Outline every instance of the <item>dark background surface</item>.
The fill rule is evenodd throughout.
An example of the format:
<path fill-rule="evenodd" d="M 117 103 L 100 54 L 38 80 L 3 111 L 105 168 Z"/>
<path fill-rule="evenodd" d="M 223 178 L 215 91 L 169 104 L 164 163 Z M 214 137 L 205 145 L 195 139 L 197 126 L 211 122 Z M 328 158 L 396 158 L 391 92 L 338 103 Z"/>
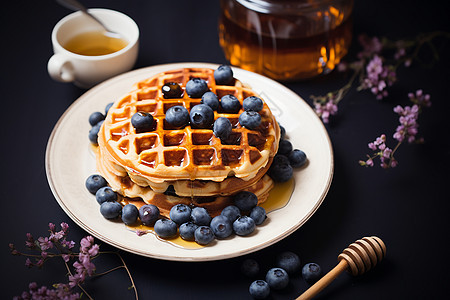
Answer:
<path fill-rule="evenodd" d="M 448 263 L 449 219 L 449 150 L 448 117 L 450 97 L 449 42 L 440 49 L 441 60 L 431 68 L 416 65 L 398 72 L 398 81 L 390 90 L 390 97 L 379 102 L 369 93 L 352 91 L 339 107 L 339 114 L 327 128 L 334 148 L 335 170 L 332 186 L 323 204 L 306 224 L 281 242 L 248 256 L 260 261 L 264 272 L 273 266 L 273 257 L 278 253 L 288 250 L 298 253 L 303 262 L 318 262 L 326 272 L 335 266 L 338 254 L 350 243 L 364 236 L 377 235 L 385 241 L 388 249 L 386 259 L 372 271 L 358 278 L 343 274 L 321 293 L 319 299 L 439 299 L 448 297 L 449 287 Z M 52 53 L 50 34 L 57 21 L 71 12 L 52 1 L 15 1 L 2 11 L 2 30 L 1 123 L 2 139 L 1 156 L 4 168 L 0 191 L 3 204 L 1 218 L 2 298 L 9 299 L 27 289 L 29 281 L 48 286 L 56 282 L 65 282 L 65 269 L 61 261 L 47 262 L 43 269 L 27 269 L 24 265 L 25 258 L 9 255 L 8 242 L 22 250 L 26 232 L 30 232 L 36 237 L 47 234 L 47 223 L 67 222 L 71 229 L 70 238 L 78 242 L 86 233 L 67 216 L 55 200 L 47 183 L 44 160 L 47 141 L 55 123 L 72 102 L 86 91 L 71 85 L 52 81 L 47 73 L 46 64 Z M 87 6 L 115 9 L 132 17 L 141 29 L 140 52 L 136 68 L 165 63 L 191 61 L 226 63 L 219 45 L 217 31 L 218 1 L 117 1 L 85 0 Z M 222 261 L 199 263 L 186 263 L 163 261 L 121 252 L 132 273 L 141 299 L 214 299 L 249 298 L 248 287 L 252 280 L 241 275 L 239 269 L 243 257 Z M 354 35 L 364 33 L 396 39 L 413 37 L 422 32 L 450 29 L 448 9 L 438 1 L 356 1 L 354 11 Z M 391 137 L 398 123 L 397 115 L 391 110 L 398 104 L 410 105 L 406 94 L 420 88 L 430 94 L 433 105 L 421 115 L 419 133 L 427 142 L 422 145 L 402 145 L 398 152 L 399 167 L 387 171 L 377 167 L 366 169 L 357 164 L 368 152 L 367 144 L 383 133 Z M 133 299 L 125 271 L 115 272 L 88 282 L 87 289 L 97 299 Z M 334 72 L 326 77 L 286 85 L 311 104 L 310 94 L 322 94 L 339 86 L 343 81 L 340 73 Z M 292 299 L 308 287 L 300 276 L 292 277 L 287 289 L 271 294 L 272 299 Z M 116 266 L 121 262 L 113 255 L 106 255 L 96 263 L 99 271 Z M 355 40 L 347 59 L 352 60 L 359 48 Z M 115 250 L 102 242 L 101 250 Z"/>

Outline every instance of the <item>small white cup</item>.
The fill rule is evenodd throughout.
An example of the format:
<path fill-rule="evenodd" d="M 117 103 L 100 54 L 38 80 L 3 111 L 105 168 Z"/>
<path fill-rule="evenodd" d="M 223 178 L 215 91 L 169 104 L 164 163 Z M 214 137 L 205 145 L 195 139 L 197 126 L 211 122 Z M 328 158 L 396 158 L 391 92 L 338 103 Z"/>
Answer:
<path fill-rule="evenodd" d="M 48 61 L 48 71 L 50 75 L 54 80 L 64 82 L 72 82 L 76 85 L 83 88 L 88 88 L 109 78 L 132 69 L 137 59 L 139 43 L 139 29 L 135 22 L 129 17 L 122 13 L 116 11 L 105 9 L 89 9 L 89 12 L 94 15 L 110 30 L 118 33 L 128 42 L 127 46 L 118 51 L 109 54 L 94 56 L 80 55 L 66 50 L 63 46 L 73 37 L 81 33 L 89 31 L 99 31 L 103 28 L 94 20 L 80 11 L 70 14 L 59 21 L 55 26 L 52 32 L 52 42 L 54 54 Z"/>

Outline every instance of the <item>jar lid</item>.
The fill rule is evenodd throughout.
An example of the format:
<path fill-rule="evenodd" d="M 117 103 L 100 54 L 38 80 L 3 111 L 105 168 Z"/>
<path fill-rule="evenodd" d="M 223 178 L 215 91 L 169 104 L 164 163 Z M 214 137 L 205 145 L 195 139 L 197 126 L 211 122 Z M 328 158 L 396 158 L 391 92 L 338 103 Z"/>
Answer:
<path fill-rule="evenodd" d="M 333 1 L 334 0 L 317 0 L 313 1 L 297 0 L 235 0 L 239 3 L 248 9 L 262 13 L 284 13 L 288 12 L 291 14 L 295 14 L 296 12 L 312 10 L 319 8 Z"/>

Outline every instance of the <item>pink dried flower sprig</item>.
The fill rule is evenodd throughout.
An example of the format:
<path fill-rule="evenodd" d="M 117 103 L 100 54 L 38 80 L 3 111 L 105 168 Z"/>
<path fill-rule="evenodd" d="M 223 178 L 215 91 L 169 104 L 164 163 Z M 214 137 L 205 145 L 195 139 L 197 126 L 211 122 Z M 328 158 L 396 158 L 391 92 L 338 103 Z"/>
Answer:
<path fill-rule="evenodd" d="M 398 81 L 397 74 L 397 69 L 401 66 L 409 67 L 414 60 L 423 63 L 418 57 L 422 49 L 427 46 L 434 51 L 433 64 L 438 58 L 434 45 L 435 40 L 441 38 L 450 39 L 450 33 L 437 31 L 420 35 L 411 40 L 402 40 L 392 41 L 385 38 L 381 39 L 377 37 L 369 37 L 366 35 L 361 35 L 357 38 L 362 49 L 357 55 L 357 60 L 350 62 L 342 62 L 338 64 L 337 69 L 340 72 L 351 71 L 352 75 L 345 85 L 339 89 L 328 93 L 322 96 L 311 96 L 314 110 L 324 123 L 329 123 L 330 117 L 337 114 L 338 110 L 338 105 L 345 97 L 355 83 L 358 81 L 357 90 L 362 91 L 366 90 L 375 95 L 376 99 L 381 100 L 389 95 L 388 88 Z"/>
<path fill-rule="evenodd" d="M 419 124 L 418 123 L 418 118 L 422 108 L 431 106 L 430 95 L 424 94 L 422 90 L 417 90 L 415 94 L 411 93 L 407 94 L 409 98 L 415 105 L 402 107 L 399 105 L 392 110 L 399 115 L 399 121 L 400 125 L 397 127 L 393 137 L 397 141 L 397 145 L 392 149 L 386 146 L 386 137 L 384 133 L 374 141 L 368 144 L 369 149 L 375 152 L 371 155 L 367 155 L 368 159 L 364 161 L 359 161 L 360 165 L 364 166 L 373 167 L 374 165 L 374 159 L 379 158 L 381 167 L 387 169 L 392 167 L 396 167 L 398 163 L 394 156 L 395 152 L 405 140 L 409 143 L 418 142 L 423 142 L 422 138 L 417 138 Z"/>
<path fill-rule="evenodd" d="M 67 239 L 69 226 L 65 223 L 61 223 L 61 230 L 56 231 L 56 227 L 53 223 L 49 223 L 49 236 L 36 239 L 29 233 L 26 234 L 25 246 L 30 251 L 36 251 L 40 254 L 18 252 L 14 244 L 9 244 L 12 255 L 26 256 L 25 265 L 28 267 L 42 267 L 45 261 L 51 258 L 58 257 L 62 258 L 67 270 L 68 282 L 54 284 L 52 289 L 47 288 L 46 286 L 38 287 L 36 283 L 29 283 L 29 291 L 25 291 L 14 299 L 80 299 L 80 294 L 73 289 L 77 287 L 82 291 L 84 295 L 90 299 L 93 299 L 82 286 L 82 285 L 88 277 L 103 275 L 120 268 L 124 268 L 127 272 L 137 299 L 137 291 L 130 273 L 121 255 L 117 252 L 100 252 L 100 246 L 94 242 L 93 236 L 87 236 L 81 239 L 80 243 L 79 252 L 73 252 L 75 242 Z M 122 265 L 100 274 L 96 274 L 96 267 L 93 261 L 100 253 L 113 253 L 119 256 Z M 69 264 L 70 260 L 74 260 L 71 270 Z"/>

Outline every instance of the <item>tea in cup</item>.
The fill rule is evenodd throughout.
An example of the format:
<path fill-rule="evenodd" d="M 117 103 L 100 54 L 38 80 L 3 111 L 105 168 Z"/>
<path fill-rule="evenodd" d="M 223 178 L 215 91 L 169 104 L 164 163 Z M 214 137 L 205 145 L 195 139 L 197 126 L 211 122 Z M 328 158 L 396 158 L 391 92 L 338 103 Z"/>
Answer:
<path fill-rule="evenodd" d="M 52 79 L 63 82 L 72 82 L 79 87 L 88 88 L 109 78 L 132 69 L 137 59 L 139 42 L 139 29 L 135 22 L 129 17 L 119 12 L 106 9 L 89 9 L 89 12 L 99 19 L 109 29 L 117 34 L 112 34 L 105 31 L 103 27 L 90 17 L 81 11 L 70 14 L 58 22 L 52 31 L 52 42 L 54 54 L 48 61 L 48 71 Z"/>

